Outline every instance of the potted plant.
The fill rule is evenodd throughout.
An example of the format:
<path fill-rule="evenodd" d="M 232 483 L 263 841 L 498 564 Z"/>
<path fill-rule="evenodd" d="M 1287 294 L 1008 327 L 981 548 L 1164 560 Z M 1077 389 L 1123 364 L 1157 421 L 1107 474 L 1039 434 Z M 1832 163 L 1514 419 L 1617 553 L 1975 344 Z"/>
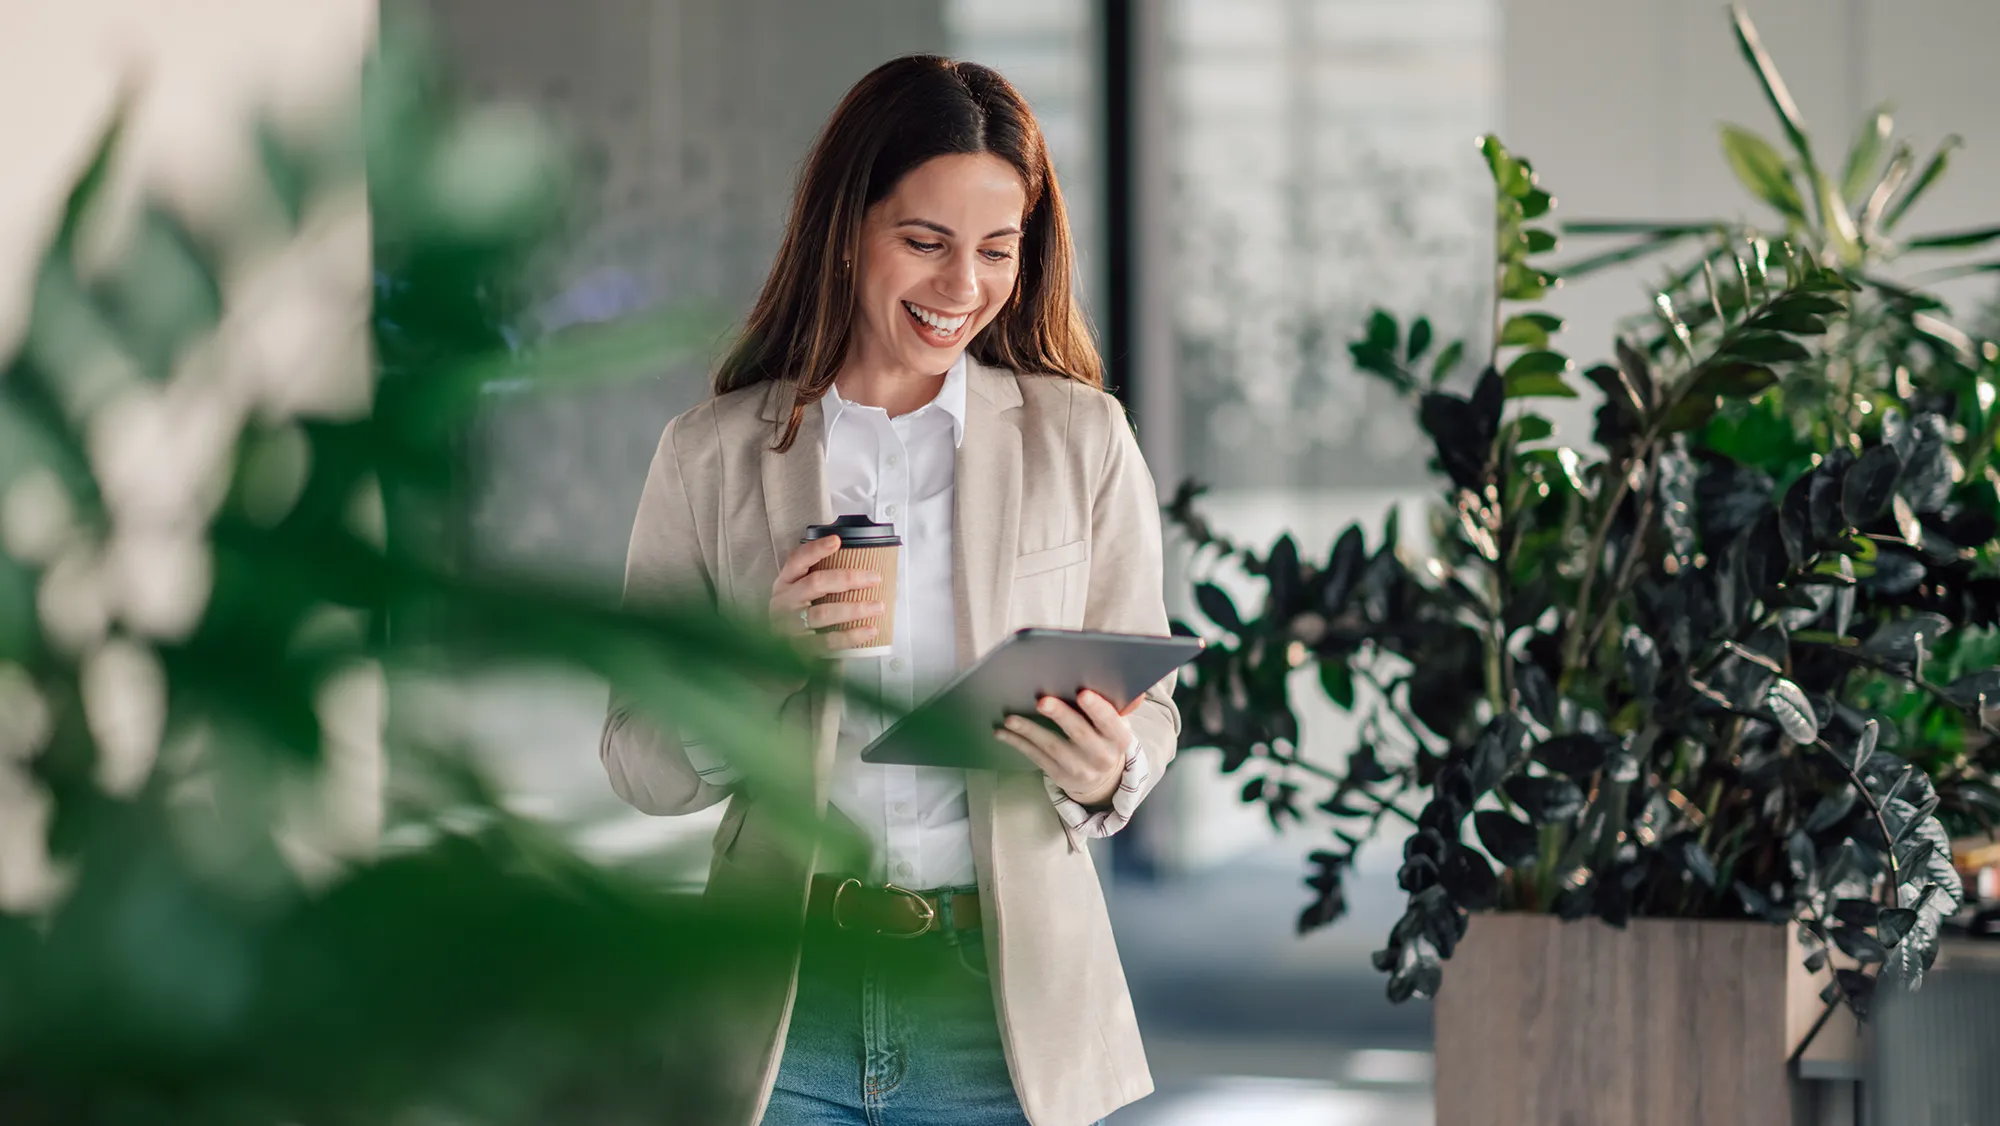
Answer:
<path fill-rule="evenodd" d="M 1343 877 L 1386 819 L 1402 822 L 1405 912 L 1374 959 L 1393 999 L 1438 996 L 1439 1121 L 1770 1121 L 1788 1102 L 1786 1064 L 1842 1004 L 1864 1017 L 1878 979 L 1915 986 L 1961 896 L 1943 822 L 1984 823 L 2000 806 L 1991 780 L 2000 674 L 1992 669 L 2000 607 L 1994 347 L 1953 328 L 1938 300 L 1879 275 L 1899 251 L 1964 249 L 2000 237 L 2000 229 L 1897 242 L 1896 224 L 1943 170 L 1946 146 L 1918 173 L 1906 148 L 1887 153 L 1887 117 L 1871 118 L 1837 183 L 1821 169 L 1786 89 L 1740 9 L 1734 29 L 1790 140 L 1791 159 L 1744 129 L 1724 129 L 1730 163 L 1783 222 L 1768 233 L 1743 223 L 1570 225 L 1569 231 L 1628 240 L 1564 271 L 1542 266 L 1559 241 L 1531 166 L 1489 136 L 1482 145 L 1496 185 L 1495 317 L 1488 360 L 1465 393 L 1452 390 L 1461 345 L 1433 354 L 1430 324 L 1377 313 L 1351 350 L 1357 366 L 1402 391 L 1433 443 L 1445 486 L 1422 553 L 1400 542 L 1393 513 L 1378 539 L 1349 526 L 1323 562 L 1304 560 L 1290 535 L 1259 552 L 1229 542 L 1209 528 L 1185 484 L 1168 509 L 1205 565 L 1237 564 L 1261 587 L 1262 607 L 1247 617 L 1215 582 L 1198 583 L 1194 599 L 1217 637 L 1179 689 L 1186 748 L 1213 748 L 1275 822 L 1325 816 L 1332 842 L 1311 854 L 1303 932 L 1343 914 Z M 1590 443 L 1565 443 L 1535 401 L 1579 396 L 1574 363 L 1553 345 L 1561 320 L 1532 306 L 1563 277 L 1693 242 L 1698 248 L 1583 378 L 1603 395 Z M 1339 766 L 1305 758 L 1289 692 L 1309 665 L 1327 697 L 1359 718 L 1360 742 Z M 1690 1068 L 1735 1077 L 1728 1106 L 1688 1106 Z M 1789 1002 L 1810 981 L 1820 1004 Z M 1443 961 L 1474 962 L 1444 983 Z"/>

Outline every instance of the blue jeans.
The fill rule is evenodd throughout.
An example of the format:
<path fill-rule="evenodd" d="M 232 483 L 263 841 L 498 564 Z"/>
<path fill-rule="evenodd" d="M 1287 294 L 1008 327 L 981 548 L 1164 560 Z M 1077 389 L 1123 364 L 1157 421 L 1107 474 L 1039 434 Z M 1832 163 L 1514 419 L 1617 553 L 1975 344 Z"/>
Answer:
<path fill-rule="evenodd" d="M 1027 1126 L 1005 1062 L 987 971 L 983 939 L 977 930 L 951 935 L 933 934 L 910 940 L 869 939 L 820 928 L 808 932 L 802 955 L 798 991 L 776 1084 L 762 1126 Z"/>

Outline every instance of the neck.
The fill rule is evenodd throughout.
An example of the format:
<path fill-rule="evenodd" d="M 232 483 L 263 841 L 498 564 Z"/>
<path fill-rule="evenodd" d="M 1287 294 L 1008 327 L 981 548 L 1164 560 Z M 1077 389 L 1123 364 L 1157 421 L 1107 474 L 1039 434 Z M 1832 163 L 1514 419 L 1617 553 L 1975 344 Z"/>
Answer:
<path fill-rule="evenodd" d="M 915 412 L 934 400 L 944 384 L 946 373 L 926 374 L 905 369 L 884 367 L 850 359 L 835 378 L 835 384 L 842 398 L 859 405 L 881 408 L 893 417 Z"/>

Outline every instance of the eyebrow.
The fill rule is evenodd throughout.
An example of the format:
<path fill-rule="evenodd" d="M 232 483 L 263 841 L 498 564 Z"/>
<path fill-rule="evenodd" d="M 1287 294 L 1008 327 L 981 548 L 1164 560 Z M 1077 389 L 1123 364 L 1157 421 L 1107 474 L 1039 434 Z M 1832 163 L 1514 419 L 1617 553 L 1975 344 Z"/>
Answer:
<path fill-rule="evenodd" d="M 909 218 L 900 221 L 895 225 L 899 227 L 914 226 L 930 230 L 947 237 L 956 237 L 956 233 L 951 228 L 933 221 L 919 218 Z M 985 239 L 1022 234 L 1020 228 L 1009 225 L 986 234 Z"/>

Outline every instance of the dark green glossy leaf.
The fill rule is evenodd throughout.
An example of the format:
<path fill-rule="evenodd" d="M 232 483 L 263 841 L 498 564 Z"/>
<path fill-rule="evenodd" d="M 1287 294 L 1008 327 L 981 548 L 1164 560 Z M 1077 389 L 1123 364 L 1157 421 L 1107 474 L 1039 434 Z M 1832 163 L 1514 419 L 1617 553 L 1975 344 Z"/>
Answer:
<path fill-rule="evenodd" d="M 1550 212 L 1554 206 L 1554 200 L 1546 191 L 1535 189 L 1520 197 L 1523 218 L 1530 220 L 1538 219 Z"/>
<path fill-rule="evenodd" d="M 1482 844 L 1498 863 L 1507 868 L 1527 867 L 1537 862 L 1539 851 L 1539 838 L 1535 829 L 1499 810 L 1482 810 L 1474 814 L 1475 829 Z"/>
<path fill-rule="evenodd" d="M 1529 254 L 1545 253 L 1554 250 L 1559 243 L 1555 233 L 1539 228 L 1526 228 L 1522 233 Z"/>
<path fill-rule="evenodd" d="M 1367 323 L 1366 342 L 1373 347 L 1392 354 L 1396 349 L 1401 335 L 1399 327 L 1394 317 L 1384 310 L 1378 309 L 1372 312 Z"/>
<path fill-rule="evenodd" d="M 1334 704 L 1344 710 L 1351 710 L 1355 701 L 1355 688 L 1352 670 L 1344 660 L 1324 659 L 1319 664 L 1319 678 L 1323 689 Z"/>
<path fill-rule="evenodd" d="M 1892 947 L 1901 942 L 1918 924 L 1918 912 L 1908 908 L 1892 908 L 1883 910 L 1878 917 L 1877 923 L 1879 936 L 1884 945 Z"/>
<path fill-rule="evenodd" d="M 1412 324 L 1407 344 L 1406 359 L 1413 364 L 1428 350 L 1433 338 L 1432 325 L 1426 317 L 1419 316 Z"/>
<path fill-rule="evenodd" d="M 1502 791 L 1538 825 L 1565 822 L 1583 810 L 1584 795 L 1574 782 L 1562 777 L 1539 777 L 1516 775 L 1502 783 Z"/>
<path fill-rule="evenodd" d="M 1902 461 L 1894 449 L 1887 446 L 1877 446 L 1865 452 L 1845 474 L 1842 485 L 1841 510 L 1848 525 L 1858 527 L 1874 521 L 1887 510 L 1902 471 Z"/>
<path fill-rule="evenodd" d="M 1552 770 L 1580 781 L 1587 779 L 1603 767 L 1610 751 L 1616 744 L 1612 738 L 1593 734 L 1576 733 L 1555 736 L 1537 745 L 1532 753 L 1533 760 Z"/>
<path fill-rule="evenodd" d="M 1799 686 L 1786 678 L 1778 678 L 1770 688 L 1766 706 L 1775 721 L 1788 738 L 1796 743 L 1811 744 L 1817 740 L 1818 721 L 1811 704 Z"/>
<path fill-rule="evenodd" d="M 1788 337 L 1775 333 L 1752 332 L 1740 335 L 1732 339 L 1727 349 L 1728 355 L 1757 364 L 1769 364 L 1794 362 L 1810 358 L 1809 350 Z"/>
<path fill-rule="evenodd" d="M 1471 910 L 1481 910 L 1491 906 L 1497 897 L 1498 881 L 1486 859 L 1475 850 L 1464 844 L 1453 842 L 1439 871 L 1439 881 L 1457 904 Z"/>
<path fill-rule="evenodd" d="M 1239 636 L 1246 633 L 1247 629 L 1232 600 L 1221 588 L 1212 583 L 1202 583 L 1197 586 L 1195 592 L 1197 605 L 1208 619 L 1222 629 Z"/>

